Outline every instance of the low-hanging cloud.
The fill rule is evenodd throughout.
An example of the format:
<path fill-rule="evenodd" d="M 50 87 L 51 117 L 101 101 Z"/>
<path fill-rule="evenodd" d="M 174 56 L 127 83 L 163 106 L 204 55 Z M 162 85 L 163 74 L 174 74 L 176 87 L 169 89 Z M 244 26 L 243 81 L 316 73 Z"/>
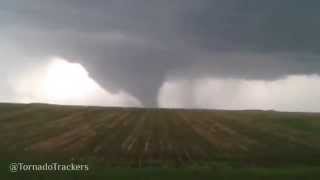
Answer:
<path fill-rule="evenodd" d="M 43 62 L 40 66 L 39 64 L 28 67 L 24 67 L 24 69 L 21 73 L 17 73 L 14 77 L 8 79 L 8 86 L 11 90 L 11 96 L 2 97 L 1 101 L 6 101 L 24 103 L 30 103 L 34 102 L 71 105 L 90 105 L 113 106 L 141 106 L 140 101 L 124 91 L 120 91 L 113 93 L 109 92 L 103 88 L 89 76 L 87 70 L 80 64 L 70 62 L 62 58 L 54 57 L 52 58 L 47 58 L 47 62 Z"/>
<path fill-rule="evenodd" d="M 158 92 L 164 82 L 176 80 L 167 78 L 173 75 L 185 79 L 240 79 L 264 81 L 275 81 L 290 76 L 308 76 L 312 74 L 320 74 L 320 48 L 318 38 L 320 27 L 318 22 L 320 3 L 316 1 L 286 0 L 272 0 L 261 2 L 241 0 L 160 0 L 156 1 L 134 0 L 118 0 L 114 1 L 98 0 L 87 1 L 33 0 L 22 2 L 18 0 L 0 1 L 0 76 L 7 76 L 8 70 L 1 70 L 1 66 L 5 67 L 8 63 L 12 63 L 10 72 L 18 72 L 17 66 L 23 66 L 27 63 L 40 64 L 46 61 L 43 57 L 56 55 L 81 64 L 88 72 L 91 78 L 112 94 L 123 91 L 135 97 L 145 106 L 157 107 L 157 98 Z M 8 78 L 0 77 L 1 85 L 1 96 L 7 96 L 11 92 L 10 87 L 3 87 Z M 26 61 L 26 57 L 33 57 Z"/>
<path fill-rule="evenodd" d="M 269 110 L 269 109 L 285 111 L 308 111 L 315 112 L 320 111 L 319 93 L 320 91 L 320 76 L 316 75 L 297 75 L 293 76 L 288 76 L 282 79 L 272 81 L 254 80 L 227 79 L 204 78 L 189 80 L 183 80 L 183 79 L 171 81 L 170 80 L 163 83 L 158 96 L 158 104 L 160 107 L 173 108 L 187 108 L 240 109 L 260 109 Z"/>

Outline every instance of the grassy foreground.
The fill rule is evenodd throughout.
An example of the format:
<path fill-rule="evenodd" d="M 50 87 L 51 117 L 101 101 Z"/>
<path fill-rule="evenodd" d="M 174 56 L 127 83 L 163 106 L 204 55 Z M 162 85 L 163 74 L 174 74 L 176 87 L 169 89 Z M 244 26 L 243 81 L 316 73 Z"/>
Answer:
<path fill-rule="evenodd" d="M 39 104 L 0 104 L 0 179 L 164 179 L 246 179 L 282 179 L 320 179 L 320 114 L 314 113 L 293 113 L 269 111 L 260 111 L 186 110 L 121 108 L 86 107 L 74 106 L 62 106 Z M 13 162 L 36 162 L 40 164 L 46 162 L 77 162 L 90 165 L 90 170 L 86 172 L 25 172 L 9 173 L 9 165 Z"/>
<path fill-rule="evenodd" d="M 206 179 L 233 180 L 302 180 L 316 180 L 320 178 L 320 167 L 315 167 L 311 168 L 281 168 L 275 169 L 255 168 L 233 169 L 222 169 L 218 170 L 214 169 L 192 168 L 194 169 L 187 168 L 179 169 L 157 168 L 141 168 L 137 169 L 127 168 L 117 168 L 94 170 L 87 173 L 54 173 L 50 172 L 40 173 L 3 173 L 0 175 L 1 179 L 27 179 L 38 180 L 47 179 L 51 180 L 78 179 L 101 179 L 124 180 L 144 180 L 148 179 L 153 180 L 175 180 L 179 179 L 188 180 Z"/>

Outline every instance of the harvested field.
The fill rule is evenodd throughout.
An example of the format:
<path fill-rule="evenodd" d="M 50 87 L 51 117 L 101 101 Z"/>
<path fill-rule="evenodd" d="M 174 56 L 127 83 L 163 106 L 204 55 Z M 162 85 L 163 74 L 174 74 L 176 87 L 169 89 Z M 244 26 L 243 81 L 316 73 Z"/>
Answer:
<path fill-rule="evenodd" d="M 147 166 L 168 167 L 175 167 L 190 166 L 224 162 L 239 164 L 247 166 L 275 166 L 291 164 L 319 164 L 320 156 L 320 114 L 310 113 L 292 113 L 269 111 L 256 111 L 186 110 L 154 109 L 124 108 L 85 107 L 75 106 L 62 106 L 39 104 L 20 105 L 16 104 L 0 104 L 0 145 L 3 155 L 2 159 L 11 157 L 18 158 L 30 158 L 54 160 L 58 159 L 86 161 L 107 166 L 143 167 Z"/>

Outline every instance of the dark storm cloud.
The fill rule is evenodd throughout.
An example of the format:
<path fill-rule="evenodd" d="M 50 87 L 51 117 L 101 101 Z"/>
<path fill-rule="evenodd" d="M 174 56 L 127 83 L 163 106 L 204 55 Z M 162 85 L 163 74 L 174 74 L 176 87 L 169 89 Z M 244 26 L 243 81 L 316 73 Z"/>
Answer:
<path fill-rule="evenodd" d="M 211 49 L 223 50 L 236 49 L 252 50 L 269 52 L 276 51 L 305 51 L 319 53 L 319 42 L 317 38 L 317 33 L 320 29 L 320 24 L 318 20 L 320 3 L 317 1 L 309 1 L 305 2 L 297 0 L 286 1 L 251 1 L 236 0 L 232 1 L 208 1 L 202 4 L 202 8 L 198 11 L 192 11 L 188 16 L 185 25 L 189 31 L 194 42 L 206 48 Z"/>
<path fill-rule="evenodd" d="M 7 1 L 0 0 L 0 37 L 13 44 L 15 48 L 22 49 L 27 56 L 41 56 L 56 55 L 80 62 L 101 85 L 115 90 L 124 89 L 138 98 L 148 105 L 155 105 L 158 90 L 167 77 L 173 75 L 190 78 L 201 76 L 212 76 L 255 79 L 273 79 L 292 74 L 311 74 L 320 72 L 319 54 L 320 50 L 319 41 L 317 37 L 320 29 L 319 13 L 320 3 L 316 1 L 300 1 L 296 0 L 278 1 L 255 1 L 233 0 L 226 1 L 208 0 L 108 0 L 87 1 L 83 0 L 37 0 L 19 1 L 15 0 Z"/>

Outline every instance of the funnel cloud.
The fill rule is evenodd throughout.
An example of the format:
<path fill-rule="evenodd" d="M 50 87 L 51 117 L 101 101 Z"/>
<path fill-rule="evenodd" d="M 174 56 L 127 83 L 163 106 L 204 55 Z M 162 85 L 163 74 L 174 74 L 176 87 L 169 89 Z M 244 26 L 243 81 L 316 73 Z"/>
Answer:
<path fill-rule="evenodd" d="M 241 109 L 251 108 L 256 109 L 272 109 L 290 111 L 320 111 L 320 99 L 316 92 L 318 87 L 311 85 L 319 82 L 320 68 L 320 45 L 317 37 L 320 30 L 319 17 L 320 2 L 314 1 L 286 0 L 280 1 L 275 0 L 254 2 L 239 0 L 134 0 L 95 0 L 91 1 L 73 0 L 66 1 L 58 0 L 31 0 L 22 2 L 17 0 L 0 1 L 0 100 L 14 102 L 19 95 L 15 90 L 19 75 L 30 76 L 30 72 L 36 72 L 37 67 L 45 68 L 49 57 L 60 57 L 69 63 L 79 64 L 88 73 L 87 77 L 112 97 L 121 97 L 121 105 L 153 107 L 171 107 Z M 105 99 L 109 102 L 102 105 L 118 105 L 113 100 Z M 35 101 L 48 101 L 36 97 Z M 71 100 L 63 104 L 74 104 Z"/>

